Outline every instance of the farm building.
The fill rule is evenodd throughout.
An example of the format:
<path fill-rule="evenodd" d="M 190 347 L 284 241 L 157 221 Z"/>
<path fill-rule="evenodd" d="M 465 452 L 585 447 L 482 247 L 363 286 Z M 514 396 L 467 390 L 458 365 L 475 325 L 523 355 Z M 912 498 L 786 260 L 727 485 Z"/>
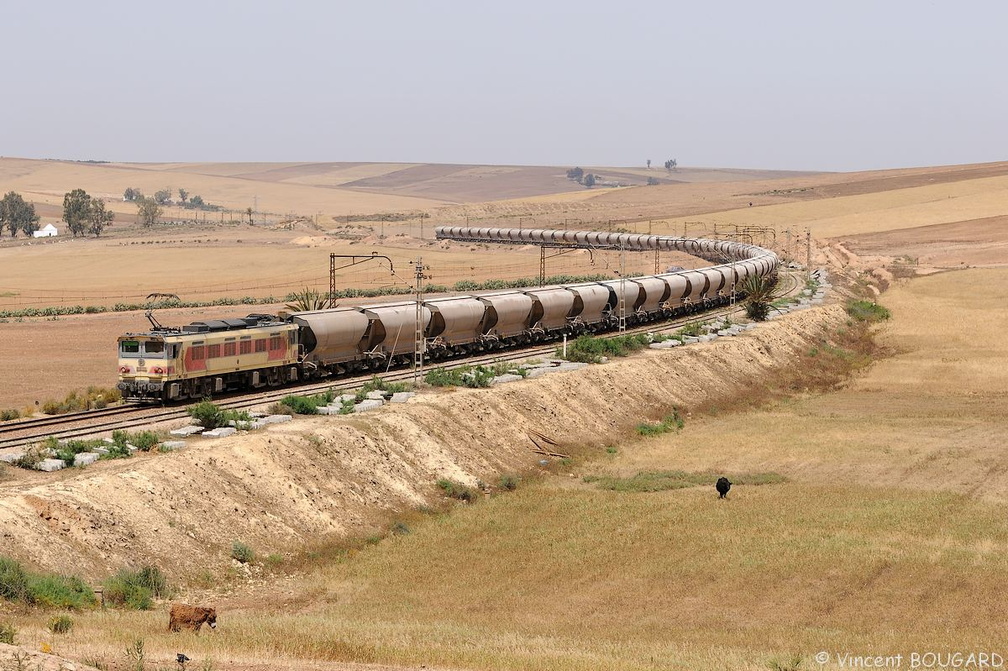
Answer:
<path fill-rule="evenodd" d="M 33 236 L 36 238 L 47 237 L 54 237 L 58 235 L 58 230 L 54 225 L 50 223 L 43 227 L 39 230 L 33 232 Z"/>

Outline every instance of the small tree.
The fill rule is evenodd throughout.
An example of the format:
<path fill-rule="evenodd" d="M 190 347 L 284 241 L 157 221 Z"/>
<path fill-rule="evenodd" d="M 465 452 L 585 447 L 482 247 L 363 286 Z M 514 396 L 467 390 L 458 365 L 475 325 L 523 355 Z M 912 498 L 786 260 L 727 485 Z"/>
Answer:
<path fill-rule="evenodd" d="M 162 213 L 162 209 L 155 199 L 151 198 L 141 198 L 137 200 L 138 212 L 141 222 L 144 227 L 148 228 L 155 224 Z"/>
<path fill-rule="evenodd" d="M 647 165 L 647 169 L 650 170 L 652 161 L 650 160 L 652 159 L 647 159 L 646 163 Z"/>
<path fill-rule="evenodd" d="M 186 203 L 188 196 L 188 191 L 183 188 L 179 188 L 178 191 L 180 201 L 184 204 Z"/>
<path fill-rule="evenodd" d="M 584 173 L 584 171 L 579 167 L 575 167 L 567 171 L 567 178 L 581 183 Z"/>
<path fill-rule="evenodd" d="M 23 231 L 29 238 L 38 228 L 39 216 L 36 212 L 33 204 L 26 203 L 21 195 L 12 191 L 6 194 L 0 202 L 0 235 L 5 225 L 10 229 L 11 237 L 15 237 L 18 231 Z"/>
<path fill-rule="evenodd" d="M 171 199 L 172 189 L 163 189 L 157 191 L 154 195 L 154 199 L 158 205 L 164 205 L 168 203 Z"/>
<path fill-rule="evenodd" d="M 106 227 L 110 226 L 114 218 L 114 212 L 107 209 L 103 200 L 99 198 L 93 198 L 91 205 L 89 231 L 98 237 Z"/>
<path fill-rule="evenodd" d="M 249 206 L 246 210 L 246 213 L 249 219 L 249 224 L 254 224 L 253 215 L 253 208 Z"/>
<path fill-rule="evenodd" d="M 593 187 L 596 183 L 596 178 L 593 174 L 589 173 L 584 176 L 582 184 L 589 188 Z"/>
<path fill-rule="evenodd" d="M 123 194 L 123 200 L 127 202 L 134 202 L 137 198 L 142 197 L 142 193 L 138 190 L 131 187 L 128 187 Z"/>
<path fill-rule="evenodd" d="M 774 300 L 778 297 L 776 293 L 777 282 L 769 277 L 758 275 L 748 275 L 738 288 L 746 296 L 745 309 L 747 316 L 755 321 L 765 321 L 769 315 Z"/>
<path fill-rule="evenodd" d="M 89 225 L 91 209 L 91 198 L 83 189 L 76 189 L 65 194 L 64 201 L 64 211 L 63 220 L 74 237 L 85 234 Z"/>
<path fill-rule="evenodd" d="M 201 208 L 205 207 L 205 203 L 200 195 L 194 195 L 190 200 L 190 205 L 194 207 Z"/>

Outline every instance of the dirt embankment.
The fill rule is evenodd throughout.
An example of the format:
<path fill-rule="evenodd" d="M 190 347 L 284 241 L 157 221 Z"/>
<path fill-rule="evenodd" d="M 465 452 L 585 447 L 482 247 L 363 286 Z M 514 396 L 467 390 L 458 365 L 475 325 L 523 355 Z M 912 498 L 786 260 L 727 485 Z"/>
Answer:
<path fill-rule="evenodd" d="M 197 442 L 183 451 L 109 462 L 40 479 L 21 476 L 0 486 L 0 523 L 4 553 L 48 569 L 77 572 L 96 579 L 122 567 L 154 562 L 179 578 L 223 572 L 230 564 L 231 545 L 236 539 L 250 545 L 262 555 L 287 552 L 331 537 L 366 535 L 400 511 L 426 504 L 438 496 L 433 483 L 442 477 L 474 484 L 479 477 L 493 483 L 495 474 L 528 470 L 538 464 L 527 432 L 544 432 L 567 449 L 617 442 L 638 422 L 663 416 L 674 406 L 687 409 L 708 401 L 734 397 L 760 377 L 794 363 L 811 342 L 847 317 L 839 305 L 792 314 L 735 338 L 673 350 L 653 351 L 600 366 L 519 382 L 492 389 L 426 393 L 401 406 L 390 406 L 362 416 L 304 419 L 220 441 Z"/>

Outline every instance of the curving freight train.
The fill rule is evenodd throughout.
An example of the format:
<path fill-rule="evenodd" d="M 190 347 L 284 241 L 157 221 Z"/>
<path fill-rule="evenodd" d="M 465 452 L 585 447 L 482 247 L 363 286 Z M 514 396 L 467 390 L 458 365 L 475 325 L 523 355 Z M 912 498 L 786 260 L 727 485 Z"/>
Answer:
<path fill-rule="evenodd" d="M 278 386 L 297 381 L 409 363 L 413 360 L 418 319 L 423 332 L 425 359 L 432 360 L 604 330 L 668 318 L 725 304 L 736 294 L 736 288 L 750 276 L 776 275 L 778 260 L 773 252 L 753 245 L 728 241 L 592 232 L 448 227 L 436 229 L 439 237 L 449 239 L 616 248 L 638 251 L 652 249 L 679 250 L 720 264 L 708 267 L 626 279 L 490 292 L 428 299 L 418 305 L 413 301 L 300 312 L 281 312 L 278 316 L 254 314 L 245 318 L 200 321 L 181 328 L 162 327 L 152 320 L 152 330 L 119 337 L 119 388 L 127 401 L 156 402 L 202 398 L 227 391 Z"/>

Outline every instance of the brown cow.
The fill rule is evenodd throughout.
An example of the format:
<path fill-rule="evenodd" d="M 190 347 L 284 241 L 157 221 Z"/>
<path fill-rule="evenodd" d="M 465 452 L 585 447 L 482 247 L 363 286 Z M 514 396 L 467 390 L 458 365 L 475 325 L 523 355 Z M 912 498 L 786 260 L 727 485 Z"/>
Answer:
<path fill-rule="evenodd" d="M 216 608 L 192 606 L 181 604 L 173 604 L 170 611 L 169 630 L 175 632 L 185 628 L 198 632 L 205 621 L 212 629 L 216 627 Z"/>

